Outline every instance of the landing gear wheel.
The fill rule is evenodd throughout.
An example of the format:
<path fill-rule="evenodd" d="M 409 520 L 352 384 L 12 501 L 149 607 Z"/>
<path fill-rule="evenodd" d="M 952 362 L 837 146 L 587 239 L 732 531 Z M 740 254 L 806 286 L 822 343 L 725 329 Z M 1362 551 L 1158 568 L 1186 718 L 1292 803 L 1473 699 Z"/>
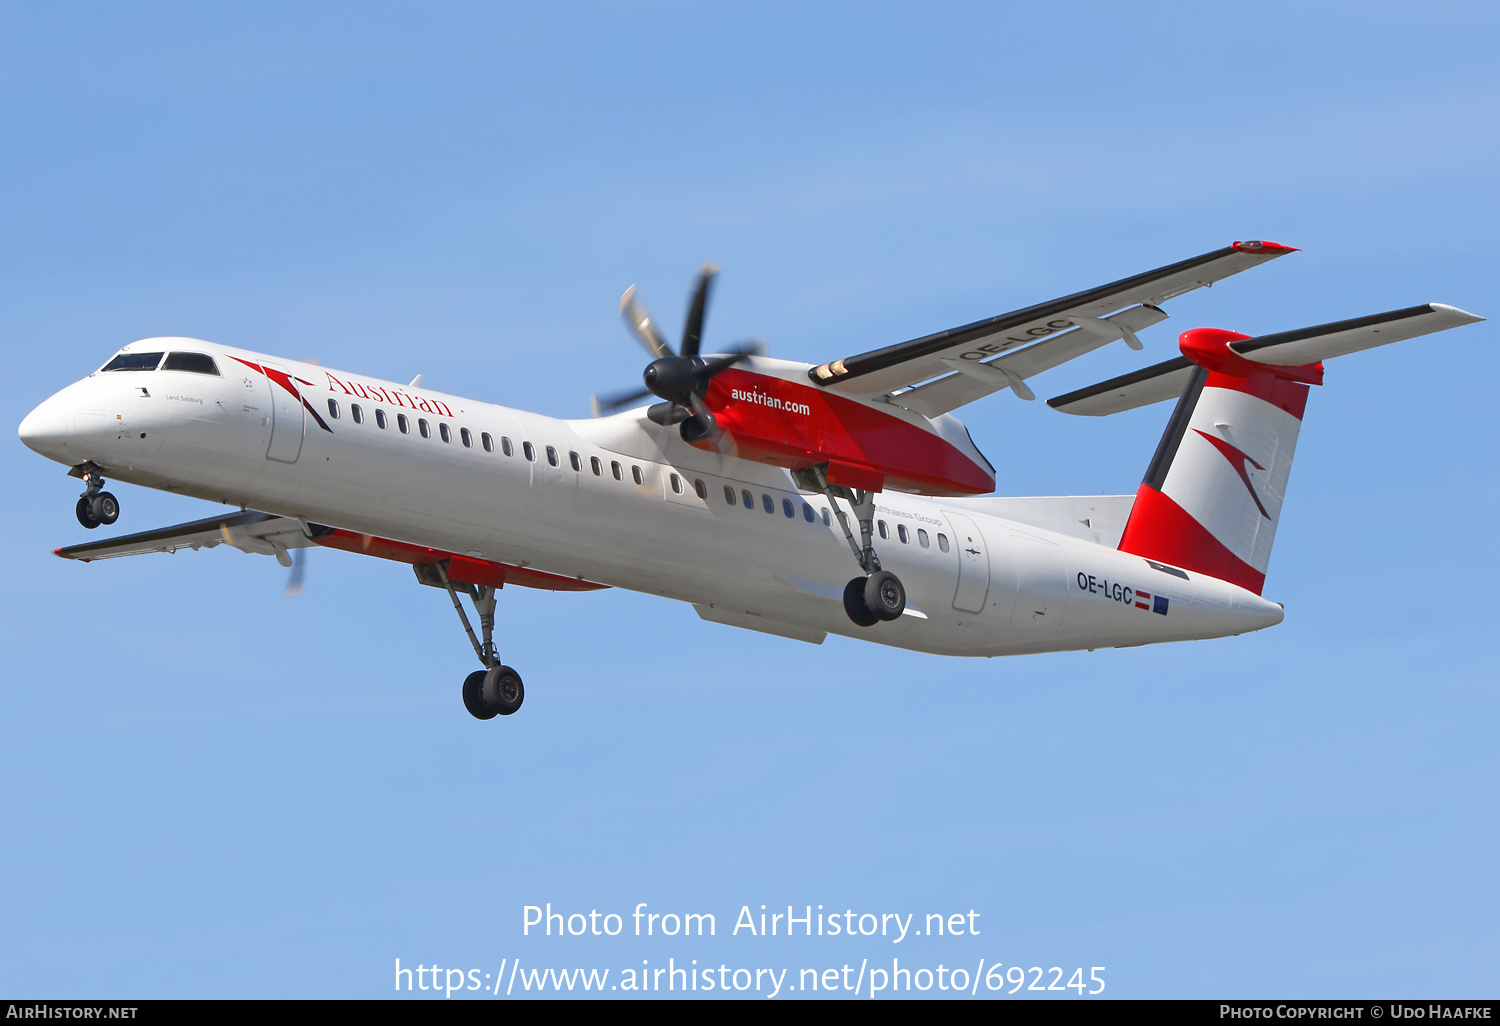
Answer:
<path fill-rule="evenodd" d="M 463 684 L 462 693 L 464 705 L 470 714 L 479 720 L 486 720 L 494 717 L 498 714 L 485 704 L 482 695 L 482 688 L 488 670 L 479 670 L 468 675 Z"/>
<path fill-rule="evenodd" d="M 119 505 L 115 496 L 111 492 L 103 491 L 94 496 L 91 502 L 91 511 L 98 522 L 107 526 L 115 523 L 119 515 Z"/>
<path fill-rule="evenodd" d="M 500 715 L 510 715 L 518 711 L 524 701 L 524 689 L 520 676 L 514 669 L 504 665 L 490 668 L 484 675 L 481 690 L 481 698 L 487 708 Z"/>
<path fill-rule="evenodd" d="M 79 522 L 85 529 L 96 529 L 100 523 L 99 517 L 95 514 L 91 500 L 87 497 L 80 497 L 76 506 L 76 516 Z"/>
<path fill-rule="evenodd" d="M 849 617 L 856 625 L 864 627 L 874 626 L 879 619 L 866 604 L 865 598 L 867 578 L 857 577 L 850 580 L 845 586 L 843 597 L 844 606 Z"/>
<path fill-rule="evenodd" d="M 872 615 L 882 620 L 894 621 L 902 615 L 906 607 L 906 598 L 904 587 L 898 578 L 891 572 L 881 570 L 866 579 L 863 586 L 863 601 L 865 606 Z"/>

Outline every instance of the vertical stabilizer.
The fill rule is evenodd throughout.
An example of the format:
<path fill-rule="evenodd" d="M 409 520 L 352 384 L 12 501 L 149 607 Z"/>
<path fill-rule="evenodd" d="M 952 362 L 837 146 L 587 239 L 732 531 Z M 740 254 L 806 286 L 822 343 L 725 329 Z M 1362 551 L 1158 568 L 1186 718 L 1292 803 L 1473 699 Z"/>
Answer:
<path fill-rule="evenodd" d="M 1250 337 L 1217 329 L 1195 329 L 1182 334 L 1179 347 L 1194 366 L 1143 481 L 1119 546 L 1124 551 L 1235 583 L 1258 594 L 1262 590 L 1310 385 L 1322 383 L 1322 363 L 1281 366 L 1252 361 L 1230 349 L 1230 343 Z"/>

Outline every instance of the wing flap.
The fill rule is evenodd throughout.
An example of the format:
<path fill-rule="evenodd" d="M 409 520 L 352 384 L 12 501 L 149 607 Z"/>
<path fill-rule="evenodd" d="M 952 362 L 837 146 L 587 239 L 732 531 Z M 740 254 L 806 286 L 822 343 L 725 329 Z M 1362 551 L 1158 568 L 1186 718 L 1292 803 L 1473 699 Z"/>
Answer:
<path fill-rule="evenodd" d="M 1099 329 L 1103 320 L 1130 306 L 1156 307 L 1171 298 L 1212 283 L 1295 250 L 1271 242 L 1243 242 L 1095 288 L 1027 308 L 815 367 L 808 373 L 814 383 L 852 396 L 869 397 L 886 394 L 950 373 L 944 359 L 981 360 L 1035 344 L 1042 339 L 1076 327 Z"/>
<path fill-rule="evenodd" d="M 1091 352 L 1123 337 L 1079 328 L 1072 329 L 1024 349 L 1004 354 L 988 361 L 976 362 L 977 366 L 1000 371 L 998 375 L 975 373 L 971 368 L 893 395 L 890 402 L 931 417 L 950 411 L 1003 389 L 1013 387 L 1010 377 L 1021 381 Z M 1102 319 L 1112 325 L 1138 331 L 1167 319 L 1167 315 L 1156 307 L 1143 305 L 1130 308 Z"/>
<path fill-rule="evenodd" d="M 281 557 L 288 549 L 312 546 L 316 543 L 308 538 L 298 520 L 256 511 L 243 511 L 162 528 L 54 549 L 56 555 L 85 562 L 104 559 L 185 549 L 196 550 L 226 544 L 247 552 Z"/>

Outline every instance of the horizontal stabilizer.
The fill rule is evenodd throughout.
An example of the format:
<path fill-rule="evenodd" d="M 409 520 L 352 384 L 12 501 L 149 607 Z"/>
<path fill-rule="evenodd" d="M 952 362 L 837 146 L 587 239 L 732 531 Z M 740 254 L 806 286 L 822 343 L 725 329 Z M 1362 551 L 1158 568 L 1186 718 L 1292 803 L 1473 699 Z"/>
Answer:
<path fill-rule="evenodd" d="M 1448 305 L 1435 303 L 1233 342 L 1229 347 L 1251 361 L 1278 366 L 1305 365 L 1485 319 Z M 1065 413 L 1087 416 L 1105 416 L 1179 397 L 1186 385 L 1194 365 L 1185 357 L 1179 357 L 1047 400 L 1049 406 Z"/>
<path fill-rule="evenodd" d="M 243 511 L 148 531 L 54 549 L 56 555 L 85 562 L 103 559 L 157 552 L 174 552 L 180 549 L 196 550 L 226 544 L 246 552 L 285 557 L 287 550 L 315 545 L 297 520 L 257 511 Z M 329 532 L 328 528 L 313 527 L 314 532 Z"/>

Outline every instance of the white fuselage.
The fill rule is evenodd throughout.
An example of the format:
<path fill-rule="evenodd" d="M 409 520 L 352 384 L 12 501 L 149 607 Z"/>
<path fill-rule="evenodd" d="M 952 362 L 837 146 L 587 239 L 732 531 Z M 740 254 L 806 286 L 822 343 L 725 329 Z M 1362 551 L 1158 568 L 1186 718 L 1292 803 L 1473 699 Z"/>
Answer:
<path fill-rule="evenodd" d="M 213 355 L 220 375 L 165 370 L 94 373 L 47 400 L 21 426 L 27 444 L 63 464 L 96 463 L 116 479 L 424 546 L 694 603 L 705 618 L 813 641 L 830 632 L 932 653 L 985 656 L 1120 646 L 1232 635 L 1280 623 L 1282 608 L 1245 589 L 1195 573 L 1168 572 L 1097 541 L 1056 513 L 1046 527 L 993 515 L 997 500 L 881 494 L 877 514 L 889 537 L 876 537 L 878 558 L 905 583 L 909 611 L 894 622 L 861 628 L 849 621 L 840 598 L 846 581 L 861 573 L 825 498 L 799 492 L 783 469 L 693 448 L 637 411 L 597 420 L 563 420 L 190 339 L 139 342 L 127 349 L 176 348 Z M 289 372 L 326 431 L 295 396 L 243 362 Z"/>

